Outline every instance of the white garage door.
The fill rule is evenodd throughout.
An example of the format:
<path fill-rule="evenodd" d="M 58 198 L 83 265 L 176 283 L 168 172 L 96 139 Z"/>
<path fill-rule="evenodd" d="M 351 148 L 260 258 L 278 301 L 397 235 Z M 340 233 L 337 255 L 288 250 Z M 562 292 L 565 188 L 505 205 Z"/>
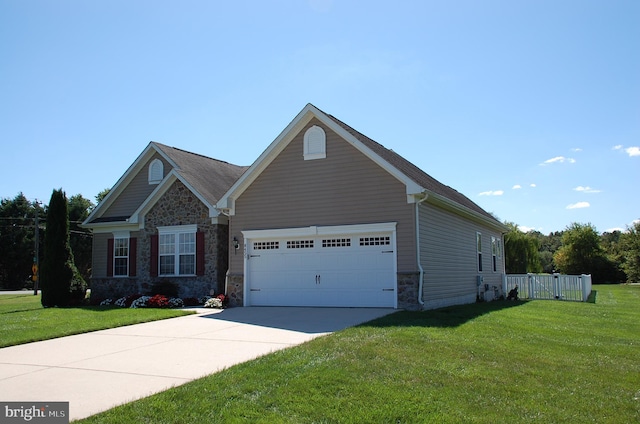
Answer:
<path fill-rule="evenodd" d="M 256 306 L 315 306 L 348 307 L 396 307 L 396 262 L 395 223 L 353 226 L 323 227 L 245 232 L 245 304 Z"/>

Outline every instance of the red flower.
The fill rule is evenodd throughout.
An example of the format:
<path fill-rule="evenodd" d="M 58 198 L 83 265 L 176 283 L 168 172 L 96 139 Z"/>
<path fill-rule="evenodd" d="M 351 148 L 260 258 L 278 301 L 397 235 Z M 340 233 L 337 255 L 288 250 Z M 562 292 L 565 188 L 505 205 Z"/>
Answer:
<path fill-rule="evenodd" d="M 148 307 L 160 308 L 164 308 L 169 307 L 169 300 L 166 296 L 158 294 L 150 298 L 147 303 Z"/>

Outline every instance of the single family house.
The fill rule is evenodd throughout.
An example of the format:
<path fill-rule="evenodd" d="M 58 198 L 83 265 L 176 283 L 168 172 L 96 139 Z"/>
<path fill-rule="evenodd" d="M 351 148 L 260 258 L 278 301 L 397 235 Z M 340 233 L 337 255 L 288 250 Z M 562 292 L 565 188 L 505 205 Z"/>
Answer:
<path fill-rule="evenodd" d="M 308 103 L 248 169 L 153 142 L 148 146 L 84 223 L 94 231 L 92 292 L 104 297 L 148 291 L 153 283 L 167 278 L 179 285 L 182 297 L 224 292 L 233 306 L 298 306 L 377 307 L 427 309 L 500 297 L 504 271 L 503 236 L 508 228 L 464 195 L 439 182 L 401 156 Z"/>

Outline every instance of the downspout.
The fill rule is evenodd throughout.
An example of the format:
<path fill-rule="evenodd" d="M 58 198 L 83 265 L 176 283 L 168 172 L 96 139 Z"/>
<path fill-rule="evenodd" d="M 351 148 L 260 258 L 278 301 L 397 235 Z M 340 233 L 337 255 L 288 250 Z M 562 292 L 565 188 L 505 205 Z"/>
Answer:
<path fill-rule="evenodd" d="M 416 231 L 416 254 L 419 273 L 418 302 L 420 306 L 424 306 L 423 295 L 423 290 L 424 270 L 421 264 L 421 256 L 420 249 L 421 251 L 420 238 L 420 219 L 419 208 L 420 204 L 428 199 L 428 194 L 423 193 L 424 197 L 420 200 L 415 203 Z"/>
<path fill-rule="evenodd" d="M 231 251 L 230 246 L 231 248 L 231 215 L 223 209 L 217 209 L 220 213 L 228 218 L 229 237 L 228 244 L 228 251 Z M 229 270 L 228 268 L 225 274 L 224 291 L 224 295 L 227 296 L 228 294 L 228 284 Z M 227 262 L 229 262 L 229 253 L 227 253 Z"/>

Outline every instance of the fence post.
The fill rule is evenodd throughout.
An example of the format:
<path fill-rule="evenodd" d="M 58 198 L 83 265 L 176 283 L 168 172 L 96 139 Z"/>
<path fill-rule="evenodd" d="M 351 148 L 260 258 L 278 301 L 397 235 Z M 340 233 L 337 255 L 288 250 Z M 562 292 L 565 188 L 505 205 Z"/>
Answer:
<path fill-rule="evenodd" d="M 578 278 L 580 278 L 580 282 L 582 287 L 583 297 L 583 302 L 586 302 L 591 292 L 591 283 L 590 276 L 588 275 L 583 274 Z M 587 279 L 588 281 L 589 284 L 587 284 Z"/>

